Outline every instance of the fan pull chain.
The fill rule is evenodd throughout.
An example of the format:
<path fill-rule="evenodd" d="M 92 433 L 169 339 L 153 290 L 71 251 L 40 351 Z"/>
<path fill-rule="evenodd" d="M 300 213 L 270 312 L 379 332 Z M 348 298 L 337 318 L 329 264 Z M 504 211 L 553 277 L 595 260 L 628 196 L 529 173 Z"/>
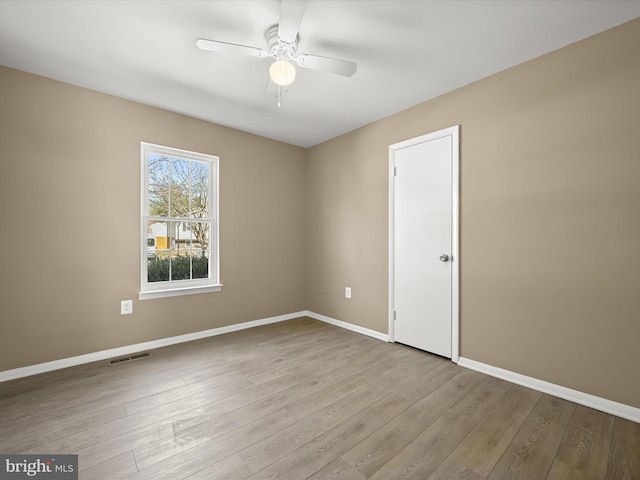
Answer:
<path fill-rule="evenodd" d="M 282 86 L 278 85 L 278 98 L 277 105 L 279 109 L 281 105 L 281 103 L 282 93 L 281 88 L 283 88 Z M 286 85 L 284 88 L 284 93 L 288 93 L 288 88 Z"/>

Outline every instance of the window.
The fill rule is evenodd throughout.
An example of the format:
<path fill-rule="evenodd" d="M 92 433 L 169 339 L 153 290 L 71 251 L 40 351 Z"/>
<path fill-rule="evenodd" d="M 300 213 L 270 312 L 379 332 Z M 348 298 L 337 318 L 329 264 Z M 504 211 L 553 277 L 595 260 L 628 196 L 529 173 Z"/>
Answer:
<path fill-rule="evenodd" d="M 142 181 L 141 289 L 138 298 L 143 299 L 217 291 L 221 289 L 219 281 L 218 230 L 217 218 L 218 210 L 218 157 L 151 144 L 142 142 L 141 147 Z"/>

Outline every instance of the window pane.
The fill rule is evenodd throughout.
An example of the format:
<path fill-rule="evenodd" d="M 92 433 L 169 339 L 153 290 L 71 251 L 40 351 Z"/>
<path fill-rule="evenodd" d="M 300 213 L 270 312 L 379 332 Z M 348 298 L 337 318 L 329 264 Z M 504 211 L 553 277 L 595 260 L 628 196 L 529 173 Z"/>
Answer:
<path fill-rule="evenodd" d="M 190 161 L 177 158 L 170 158 L 171 170 L 171 180 L 170 203 L 169 216 L 174 217 L 189 217 L 190 179 Z"/>
<path fill-rule="evenodd" d="M 164 282 L 169 280 L 170 274 L 170 268 L 169 257 L 164 257 L 158 256 L 152 259 L 148 257 L 147 264 L 147 279 L 149 283 L 156 282 Z"/>
<path fill-rule="evenodd" d="M 147 221 L 147 247 L 149 248 L 151 242 L 155 245 L 155 249 L 158 256 L 167 256 L 170 245 L 170 222 L 162 221 Z"/>
<path fill-rule="evenodd" d="M 195 221 L 187 223 L 193 252 L 204 255 L 208 248 L 209 242 L 210 222 L 200 222 Z"/>
<path fill-rule="evenodd" d="M 192 278 L 196 279 L 203 278 L 209 278 L 209 259 L 208 252 L 210 225 L 209 222 L 189 222 L 188 229 L 191 235 L 188 244 L 188 254 L 192 260 Z"/>
<path fill-rule="evenodd" d="M 205 256 L 192 256 L 193 270 L 193 278 L 196 279 L 209 278 L 209 258 Z"/>
<path fill-rule="evenodd" d="M 170 277 L 169 250 L 169 234 L 168 222 L 151 221 L 147 221 L 147 276 L 148 282 L 168 281 Z"/>
<path fill-rule="evenodd" d="M 149 181 L 148 186 L 149 190 L 148 195 L 148 214 L 155 216 L 168 216 L 169 188 L 170 184 L 169 169 L 169 163 L 167 157 L 151 154 L 149 157 L 149 164 L 148 169 Z"/>
<path fill-rule="evenodd" d="M 191 182 L 192 192 L 190 218 L 208 218 L 209 202 L 208 194 L 209 184 L 209 164 L 202 162 L 192 162 L 191 171 Z"/>

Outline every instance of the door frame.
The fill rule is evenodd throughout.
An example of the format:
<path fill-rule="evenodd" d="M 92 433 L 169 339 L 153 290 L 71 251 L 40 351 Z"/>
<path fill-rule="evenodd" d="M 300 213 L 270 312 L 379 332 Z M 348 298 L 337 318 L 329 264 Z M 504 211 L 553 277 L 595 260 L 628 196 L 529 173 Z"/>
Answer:
<path fill-rule="evenodd" d="M 451 191 L 452 209 L 451 236 L 452 240 L 451 251 L 452 272 L 451 299 L 451 335 L 452 339 L 451 352 L 451 360 L 458 364 L 459 356 L 459 325 L 460 321 L 459 294 L 460 261 L 459 250 L 459 232 L 460 158 L 459 131 L 460 125 L 451 127 L 393 144 L 389 146 L 389 236 L 388 297 L 388 342 L 395 342 L 394 334 L 395 262 L 394 256 L 395 242 L 395 152 L 401 149 L 443 137 L 450 136 L 452 141 L 452 180 Z"/>

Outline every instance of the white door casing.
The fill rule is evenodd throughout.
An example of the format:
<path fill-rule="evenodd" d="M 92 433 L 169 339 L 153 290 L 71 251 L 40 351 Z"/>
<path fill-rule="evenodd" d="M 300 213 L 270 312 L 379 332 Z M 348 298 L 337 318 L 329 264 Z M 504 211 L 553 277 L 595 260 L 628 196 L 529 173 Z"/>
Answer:
<path fill-rule="evenodd" d="M 394 144 L 389 146 L 389 341 L 396 341 L 447 357 L 457 363 L 459 356 L 459 241 L 458 236 L 459 214 L 459 127 L 456 126 Z"/>

